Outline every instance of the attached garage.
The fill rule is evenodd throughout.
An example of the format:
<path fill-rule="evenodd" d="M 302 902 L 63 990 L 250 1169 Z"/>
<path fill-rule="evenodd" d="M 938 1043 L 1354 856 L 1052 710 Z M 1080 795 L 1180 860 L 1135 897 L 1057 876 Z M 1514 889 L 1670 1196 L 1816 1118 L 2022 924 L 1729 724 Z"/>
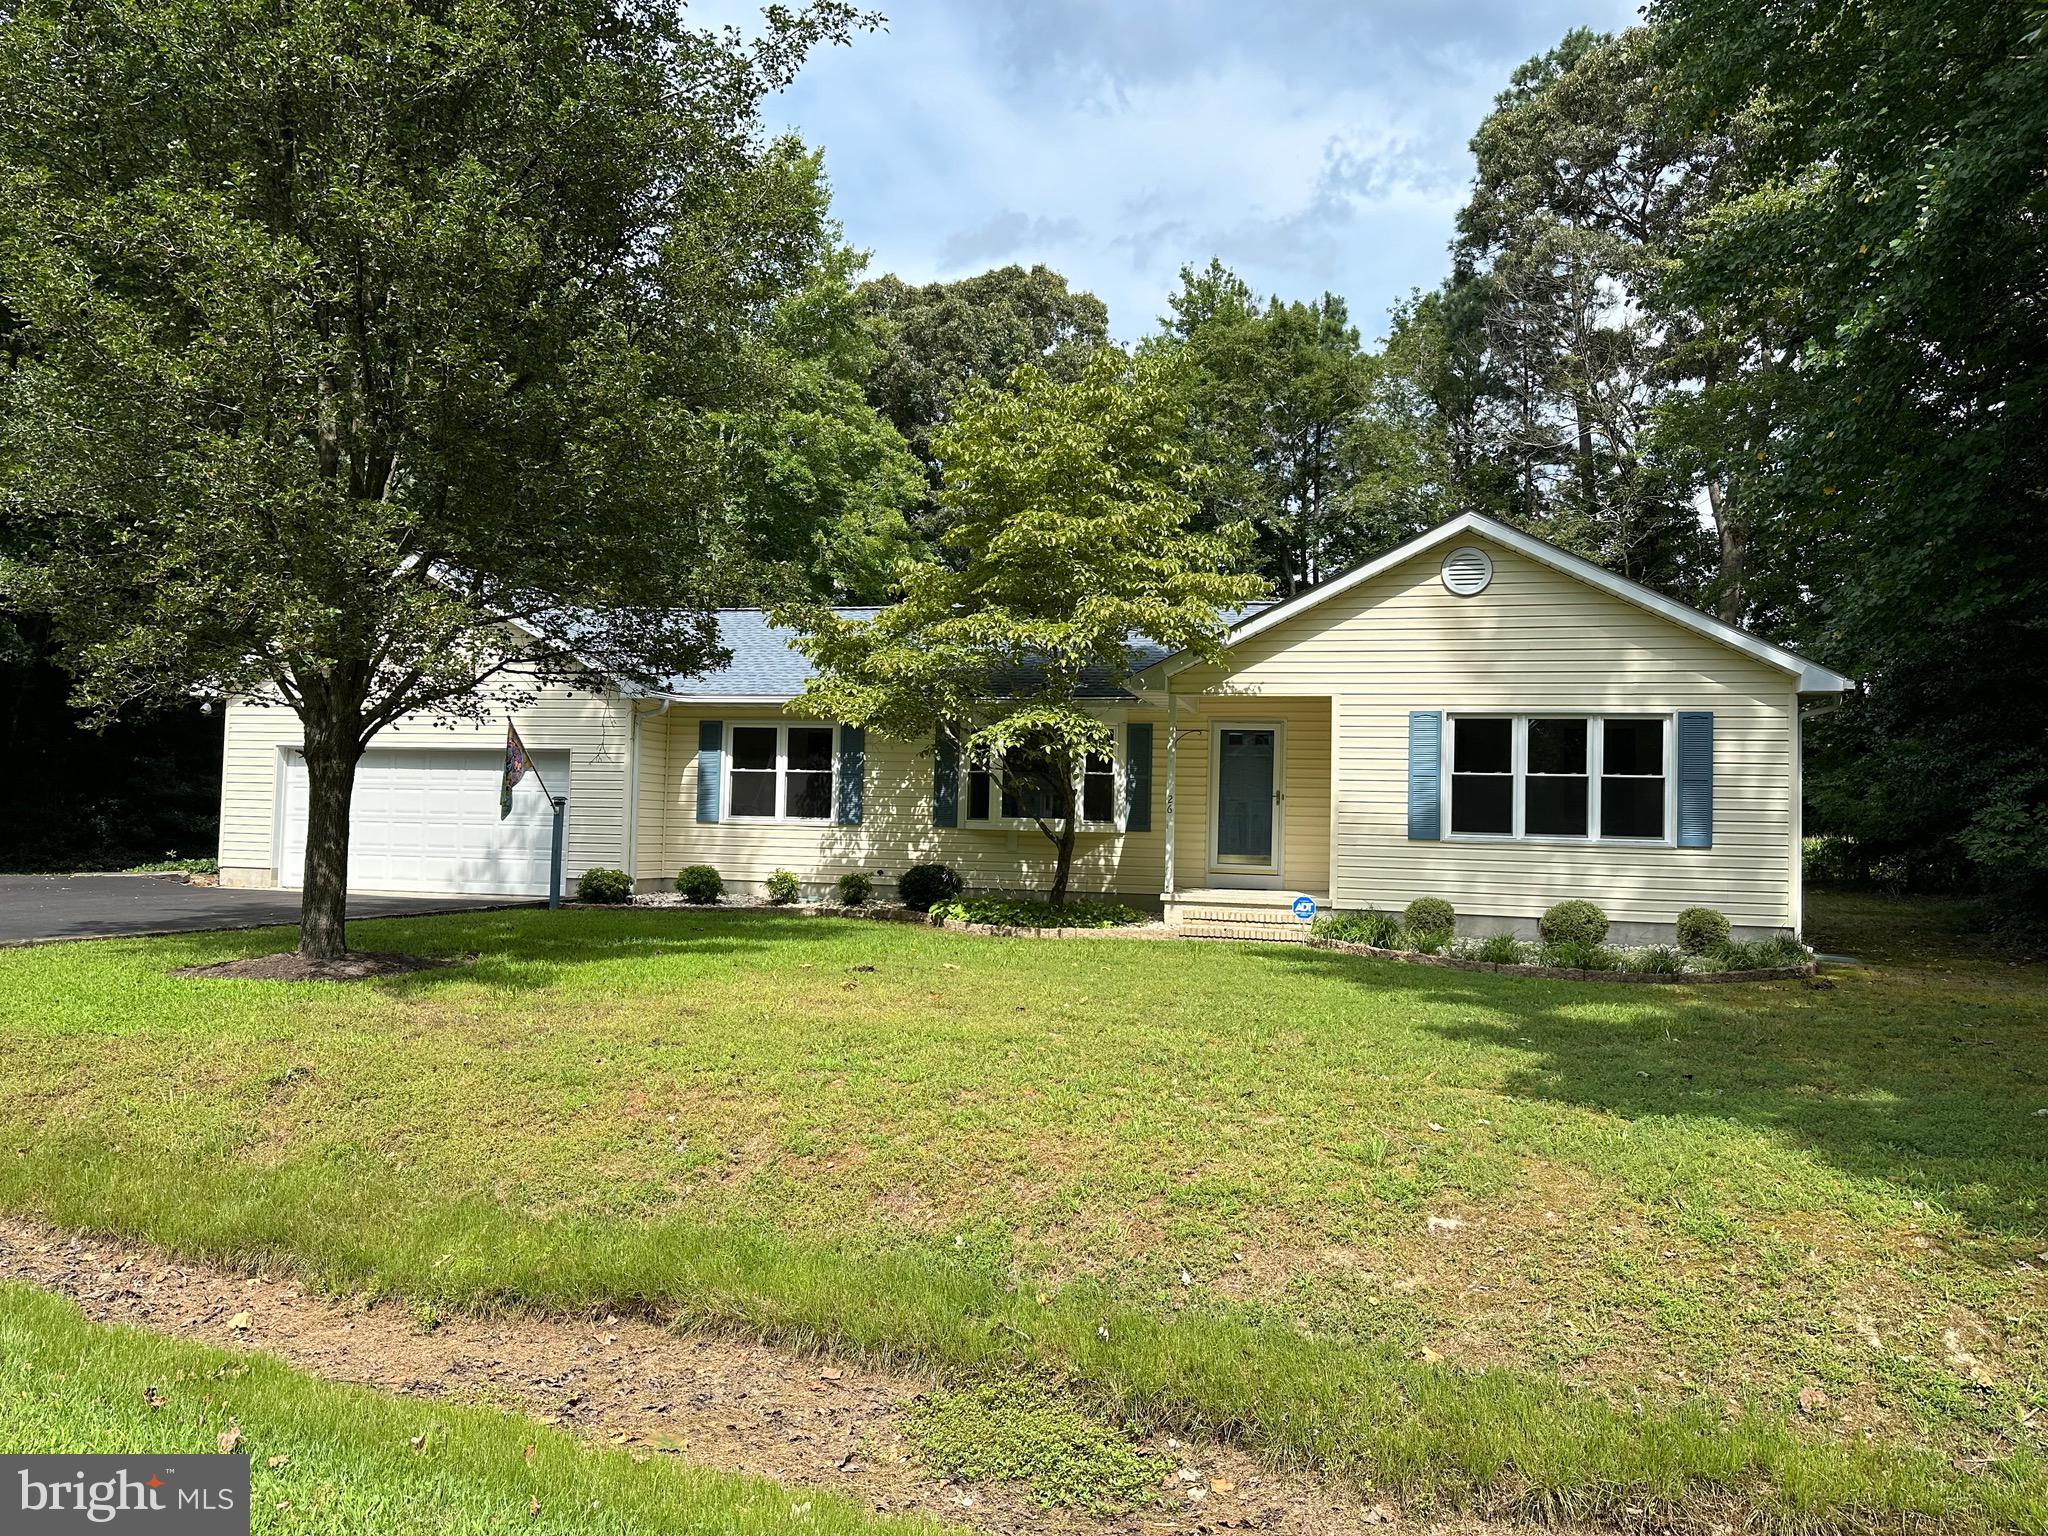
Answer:
<path fill-rule="evenodd" d="M 510 815 L 500 820 L 498 800 L 503 751 L 417 748 L 369 750 L 359 764 L 352 805 L 348 886 L 354 890 L 545 896 L 550 870 L 553 809 L 531 775 L 516 788 Z M 302 886 L 307 826 L 307 779 L 303 755 L 289 747 L 282 751 L 277 883 L 290 889 Z M 570 794 L 570 754 L 565 751 L 535 751 L 532 759 L 553 794 Z"/>

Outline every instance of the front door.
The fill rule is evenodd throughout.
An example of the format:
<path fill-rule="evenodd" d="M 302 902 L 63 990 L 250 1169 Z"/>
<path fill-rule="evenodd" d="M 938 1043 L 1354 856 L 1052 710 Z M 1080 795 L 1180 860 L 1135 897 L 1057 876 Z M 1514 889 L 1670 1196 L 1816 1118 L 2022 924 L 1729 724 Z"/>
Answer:
<path fill-rule="evenodd" d="M 1281 872 L 1281 732 L 1278 724 L 1217 724 L 1214 734 L 1211 883 L 1222 886 L 1277 886 Z"/>

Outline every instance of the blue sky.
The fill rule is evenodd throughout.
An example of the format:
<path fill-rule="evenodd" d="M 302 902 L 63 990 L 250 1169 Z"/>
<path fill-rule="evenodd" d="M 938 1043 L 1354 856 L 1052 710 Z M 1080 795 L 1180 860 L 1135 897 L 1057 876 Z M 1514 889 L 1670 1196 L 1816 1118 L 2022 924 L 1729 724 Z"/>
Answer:
<path fill-rule="evenodd" d="M 1219 256 L 1262 292 L 1307 299 L 1329 289 L 1344 296 L 1368 337 L 1381 334 L 1389 305 L 1413 288 L 1438 282 L 1471 170 L 1467 139 L 1514 66 L 1581 24 L 1614 31 L 1634 21 L 1635 5 L 1609 0 L 1279 0 L 1234 4 L 1194 0 L 878 0 L 888 27 L 814 58 L 794 87 L 768 105 L 769 121 L 822 148 L 847 239 L 872 253 L 870 269 L 918 281 L 961 276 L 1010 262 L 1046 262 L 1109 303 L 1113 334 L 1127 341 L 1151 329 L 1182 266 Z M 747 23 L 759 6 L 724 0 L 691 8 L 696 20 Z"/>

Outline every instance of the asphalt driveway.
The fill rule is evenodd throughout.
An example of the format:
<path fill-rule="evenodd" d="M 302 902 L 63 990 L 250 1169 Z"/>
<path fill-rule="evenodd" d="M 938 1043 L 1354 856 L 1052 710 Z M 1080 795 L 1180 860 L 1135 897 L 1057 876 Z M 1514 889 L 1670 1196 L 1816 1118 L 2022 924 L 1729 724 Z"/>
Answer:
<path fill-rule="evenodd" d="M 192 886 L 173 879 L 109 875 L 0 876 L 0 943 L 149 934 L 296 923 L 299 915 L 298 892 Z M 359 894 L 348 899 L 349 918 L 400 916 L 540 904 L 510 897 L 420 896 Z"/>

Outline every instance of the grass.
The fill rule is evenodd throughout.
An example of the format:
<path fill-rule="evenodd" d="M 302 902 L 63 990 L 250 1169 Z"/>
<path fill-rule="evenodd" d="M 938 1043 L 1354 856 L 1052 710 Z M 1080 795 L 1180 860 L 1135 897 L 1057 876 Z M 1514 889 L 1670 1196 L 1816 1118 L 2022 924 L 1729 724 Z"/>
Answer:
<path fill-rule="evenodd" d="M 922 1460 L 949 1477 L 966 1482 L 997 1480 L 1023 1482 L 1039 1502 L 1048 1506 L 1071 1506 L 1102 1515 L 1122 1514 L 1148 1500 L 1171 1467 L 1166 1458 L 1137 1449 L 1128 1436 L 1081 1413 L 1061 1397 L 1034 1381 L 986 1381 L 958 1389 L 941 1389 L 916 1403 L 905 1421 L 905 1433 Z"/>
<path fill-rule="evenodd" d="M 1537 1514 L 1732 1507 L 1780 1529 L 1885 1525 L 1912 1511 L 1979 1528 L 2048 1529 L 2040 1431 L 2048 1396 L 2041 1284 L 2047 1242 L 2048 978 L 1980 955 L 1937 908 L 1839 900 L 1816 904 L 1816 941 L 1875 962 L 1805 985 L 1617 988 L 1421 968 L 1299 948 L 1148 943 L 1028 944 L 760 913 L 505 912 L 356 925 L 360 946 L 479 955 L 470 967 L 351 987 L 175 981 L 167 968 L 276 947 L 277 934 L 219 934 L 0 954 L 0 1203 L 241 1263 L 286 1263 L 337 1288 L 390 1290 L 431 1307 L 625 1305 L 937 1367 L 958 1382 L 1039 1372 L 1107 1421 L 1219 1432 L 1419 1498 Z"/>
<path fill-rule="evenodd" d="M 933 1536 L 937 1528 L 921 1521 L 875 1519 L 837 1497 L 688 1468 L 670 1457 L 646 1462 L 628 1453 L 587 1448 L 562 1431 L 486 1409 L 419 1403 L 311 1379 L 265 1357 L 240 1355 L 87 1321 L 68 1303 L 24 1287 L 0 1286 L 0 1442 L 12 1452 L 211 1453 L 223 1434 L 239 1430 L 238 1448 L 251 1456 L 252 1528 L 269 1536 L 411 1536 L 479 1536 L 512 1528 L 538 1536 L 660 1536 L 803 1531 L 809 1536 Z"/>

